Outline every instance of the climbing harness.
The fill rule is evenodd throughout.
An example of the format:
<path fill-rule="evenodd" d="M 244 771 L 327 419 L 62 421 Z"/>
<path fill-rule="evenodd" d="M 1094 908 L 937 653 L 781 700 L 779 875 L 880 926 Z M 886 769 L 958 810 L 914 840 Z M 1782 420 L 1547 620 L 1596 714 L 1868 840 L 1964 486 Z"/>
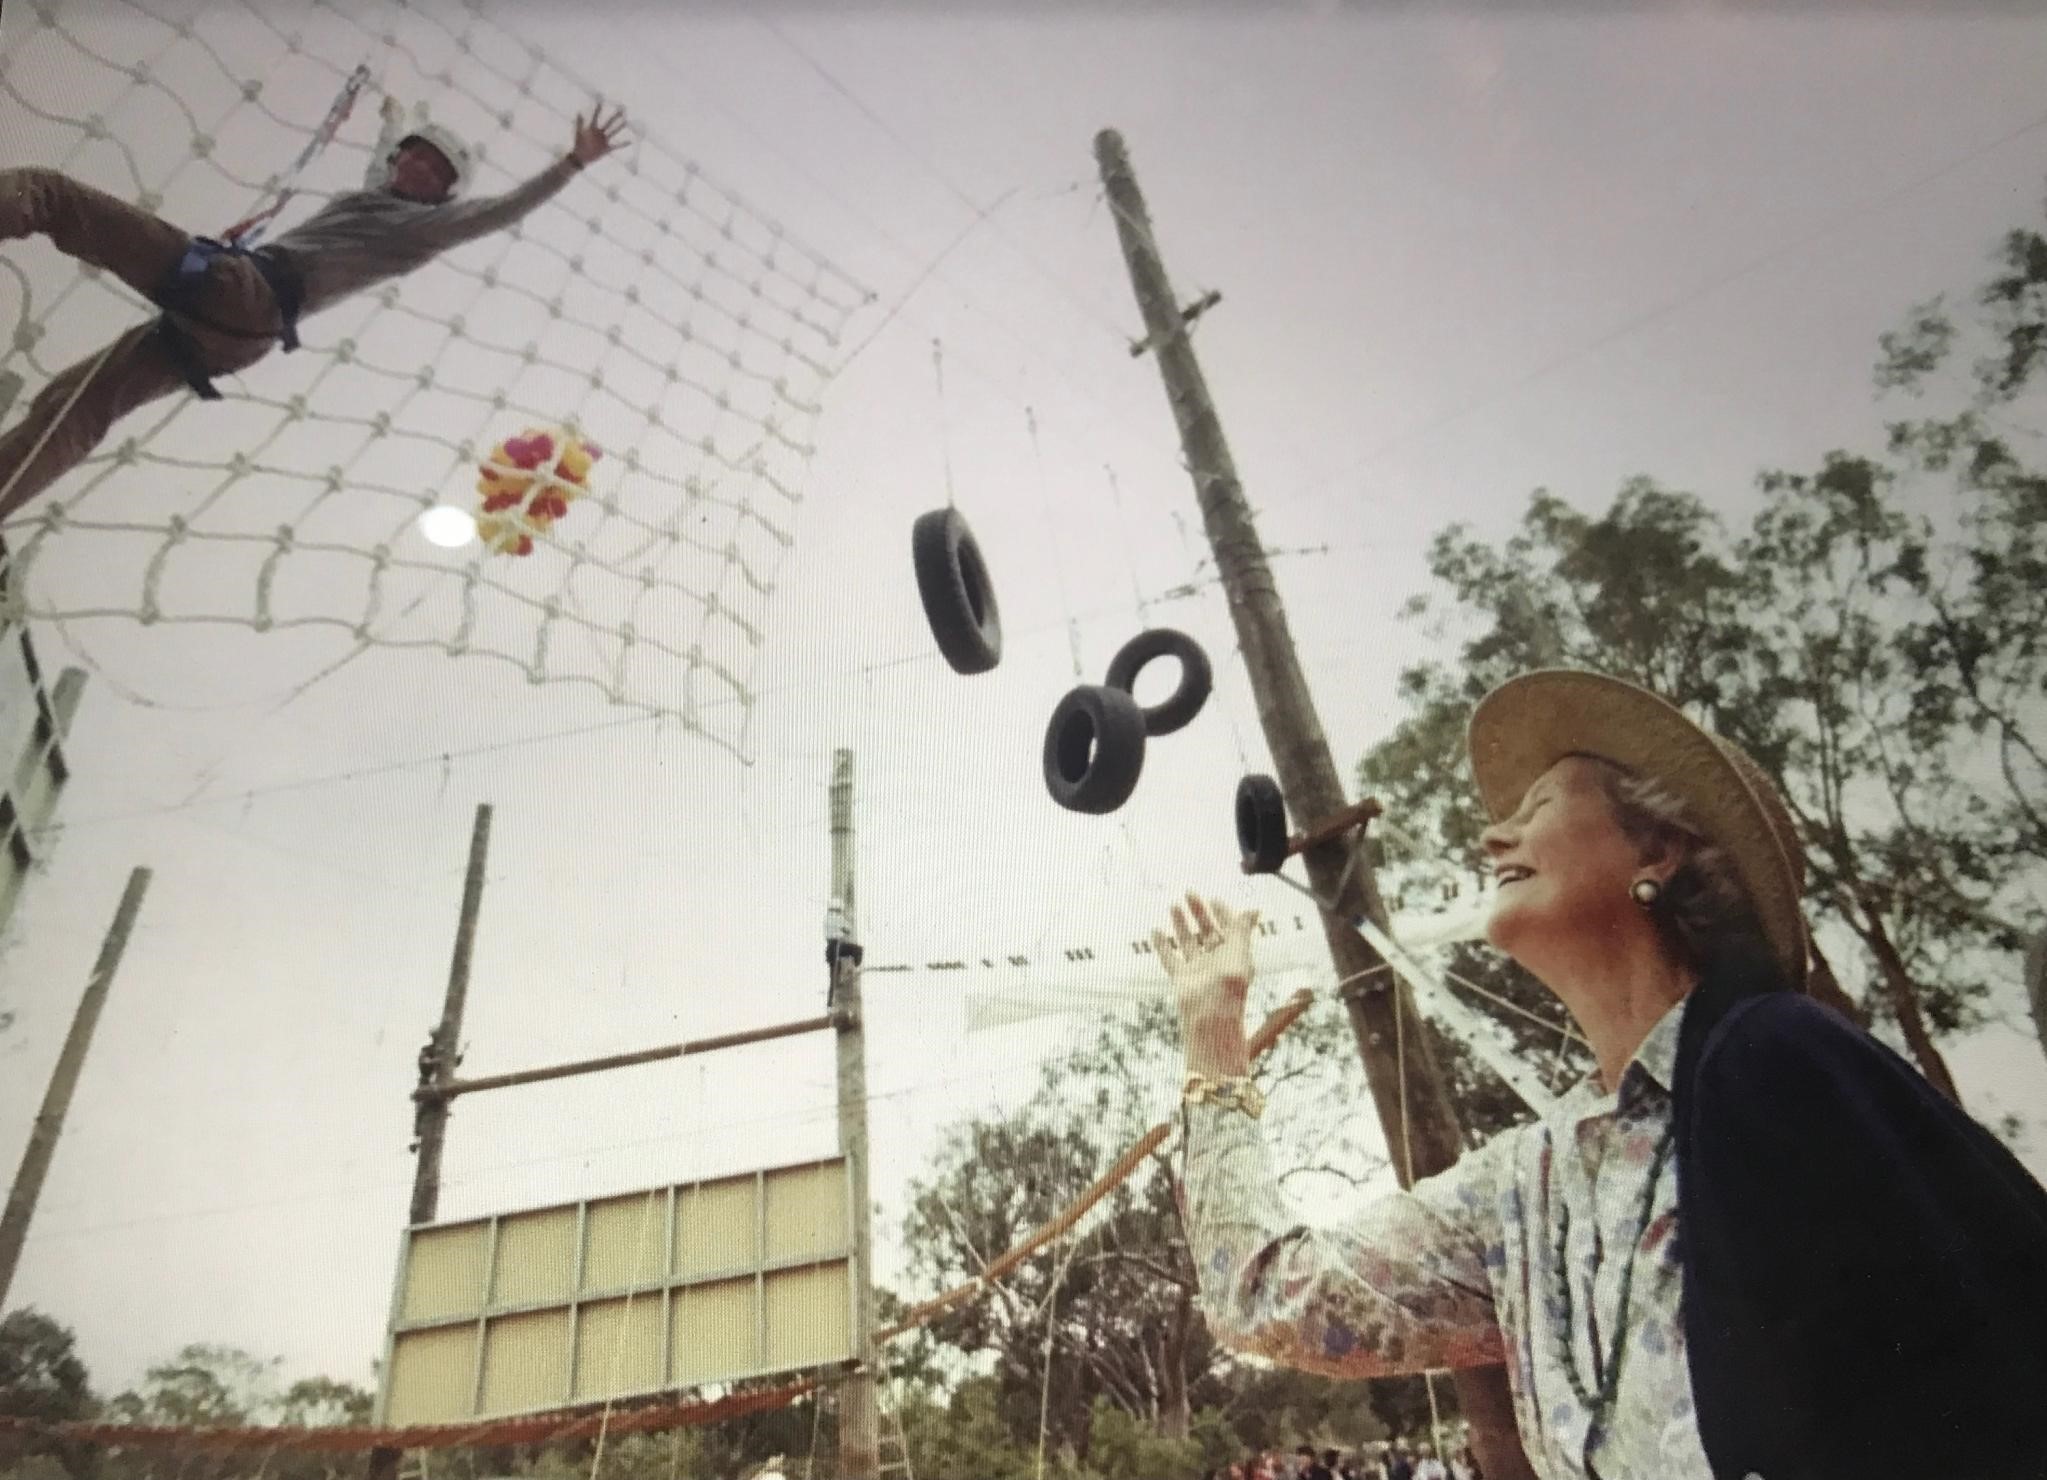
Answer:
<path fill-rule="evenodd" d="M 287 353 L 300 347 L 297 325 L 304 298 L 304 280 L 294 265 L 273 247 L 250 248 L 210 237 L 195 237 L 154 298 L 165 312 L 156 322 L 155 333 L 195 394 L 202 400 L 221 400 L 195 338 L 177 319 L 188 320 L 225 337 L 265 341 L 276 338 Z M 204 289 L 216 260 L 222 257 L 246 258 L 268 286 L 281 318 L 279 331 L 252 331 L 221 324 L 199 311 Z"/>
<path fill-rule="evenodd" d="M 165 311 L 153 328 L 156 337 L 195 394 L 204 401 L 222 399 L 195 338 L 177 317 L 202 325 L 207 330 L 230 338 L 278 340 L 287 353 L 300 347 L 297 326 L 304 299 L 303 278 L 280 252 L 255 245 L 267 227 L 296 194 L 294 182 L 336 136 L 372 75 L 367 64 L 360 64 L 348 75 L 325 117 L 277 183 L 275 196 L 266 207 L 232 226 L 219 238 L 196 236 L 155 296 L 156 304 Z M 222 256 L 247 257 L 268 286 L 279 311 L 281 326 L 276 334 L 237 329 L 209 320 L 198 311 L 201 292 L 216 259 Z"/>

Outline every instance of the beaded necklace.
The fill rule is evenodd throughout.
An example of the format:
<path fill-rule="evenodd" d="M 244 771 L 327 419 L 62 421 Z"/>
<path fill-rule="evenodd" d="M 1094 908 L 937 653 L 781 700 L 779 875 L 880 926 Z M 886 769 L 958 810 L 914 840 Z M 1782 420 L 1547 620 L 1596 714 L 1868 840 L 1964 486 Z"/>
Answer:
<path fill-rule="evenodd" d="M 1609 1350 L 1601 1360 L 1597 1390 L 1592 1392 L 1578 1366 L 1575 1345 L 1571 1338 L 1573 1315 L 1572 1288 L 1568 1262 L 1569 1207 L 1560 1215 L 1551 1298 L 1564 1319 L 1563 1364 L 1571 1389 L 1581 1406 L 1591 1414 L 1590 1432 L 1602 1432 L 1616 1396 L 1628 1335 L 1628 1313 L 1636 1261 L 1642 1241 L 1653 1219 L 1657 1188 L 1674 1146 L 1674 1127 L 1667 1128 L 1656 1149 L 1622 1276 L 1617 1306 L 1616 1325 Z M 1595 1338 L 1594 1355 L 1600 1357 Z"/>

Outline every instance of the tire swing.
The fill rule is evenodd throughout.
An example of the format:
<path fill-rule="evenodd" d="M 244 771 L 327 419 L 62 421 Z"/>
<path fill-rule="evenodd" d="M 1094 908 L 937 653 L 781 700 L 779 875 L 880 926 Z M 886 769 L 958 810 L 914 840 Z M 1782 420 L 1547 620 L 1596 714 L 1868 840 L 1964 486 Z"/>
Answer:
<path fill-rule="evenodd" d="M 1237 786 L 1235 802 L 1235 824 L 1243 871 L 1248 874 L 1277 874 L 1289 855 L 1289 832 L 1283 795 L 1277 781 L 1269 775 L 1251 774 L 1243 777 Z"/>
<path fill-rule="evenodd" d="M 1084 685 L 1069 691 L 1054 709 L 1044 740 L 1043 767 L 1047 788 L 1055 802 L 1068 810 L 1093 815 L 1107 814 L 1120 808 L 1134 791 L 1144 763 L 1146 740 L 1146 714 L 1128 693 L 1113 687 Z"/>
<path fill-rule="evenodd" d="M 917 584 L 927 620 L 941 654 L 958 674 L 972 675 L 991 671 L 1000 661 L 1002 638 L 998 605 L 985 562 L 970 528 L 955 508 L 949 507 L 922 514 L 912 526 L 912 552 Z"/>
<path fill-rule="evenodd" d="M 1213 688 L 1212 668 L 1204 651 L 1192 638 L 1174 629 L 1154 628 L 1142 632 L 1125 644 L 1113 657 L 1104 680 L 1105 686 L 1134 696 L 1135 683 L 1142 670 L 1158 657 L 1177 658 L 1182 672 L 1175 692 L 1161 703 L 1142 709 L 1146 735 L 1155 738 L 1174 733 L 1189 724 L 1202 710 Z"/>
<path fill-rule="evenodd" d="M 1203 650 L 1192 638 L 1172 629 L 1156 628 L 1143 631 L 1124 645 L 1113 658 L 1102 686 L 1079 686 L 1068 693 L 1054 711 L 1047 728 L 1044 751 L 1045 784 L 1056 803 L 1069 810 L 1100 815 L 1117 810 L 1133 793 L 1142 769 L 1147 738 L 1173 733 L 1193 721 L 1212 692 L 1212 667 Z M 1180 660 L 1181 681 L 1170 698 L 1147 709 L 1133 697 L 1138 674 L 1154 659 L 1171 656 Z"/>

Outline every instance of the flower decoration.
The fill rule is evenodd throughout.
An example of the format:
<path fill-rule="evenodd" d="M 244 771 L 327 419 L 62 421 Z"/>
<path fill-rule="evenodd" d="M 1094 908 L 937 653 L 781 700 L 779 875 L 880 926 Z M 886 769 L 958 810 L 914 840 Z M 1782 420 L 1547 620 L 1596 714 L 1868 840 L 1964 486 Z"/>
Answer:
<path fill-rule="evenodd" d="M 529 430 L 500 442 L 480 466 L 476 487 L 482 501 L 477 522 L 478 537 L 489 551 L 525 557 L 533 551 L 535 537 L 566 516 L 571 504 L 589 492 L 588 479 L 594 463 L 604 454 L 596 444 L 571 431 Z"/>

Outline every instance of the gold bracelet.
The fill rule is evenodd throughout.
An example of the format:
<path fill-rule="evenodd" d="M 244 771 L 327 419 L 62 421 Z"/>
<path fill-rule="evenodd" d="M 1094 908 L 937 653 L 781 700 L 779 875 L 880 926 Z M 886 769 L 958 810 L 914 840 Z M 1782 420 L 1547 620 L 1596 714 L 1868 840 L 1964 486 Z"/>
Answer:
<path fill-rule="evenodd" d="M 1225 1109 L 1236 1109 L 1255 1119 L 1262 1115 L 1265 1104 L 1265 1097 L 1249 1077 L 1242 1076 L 1214 1079 L 1198 1074 L 1188 1074 L 1183 1091 L 1183 1101 L 1188 1104 L 1213 1104 Z"/>

